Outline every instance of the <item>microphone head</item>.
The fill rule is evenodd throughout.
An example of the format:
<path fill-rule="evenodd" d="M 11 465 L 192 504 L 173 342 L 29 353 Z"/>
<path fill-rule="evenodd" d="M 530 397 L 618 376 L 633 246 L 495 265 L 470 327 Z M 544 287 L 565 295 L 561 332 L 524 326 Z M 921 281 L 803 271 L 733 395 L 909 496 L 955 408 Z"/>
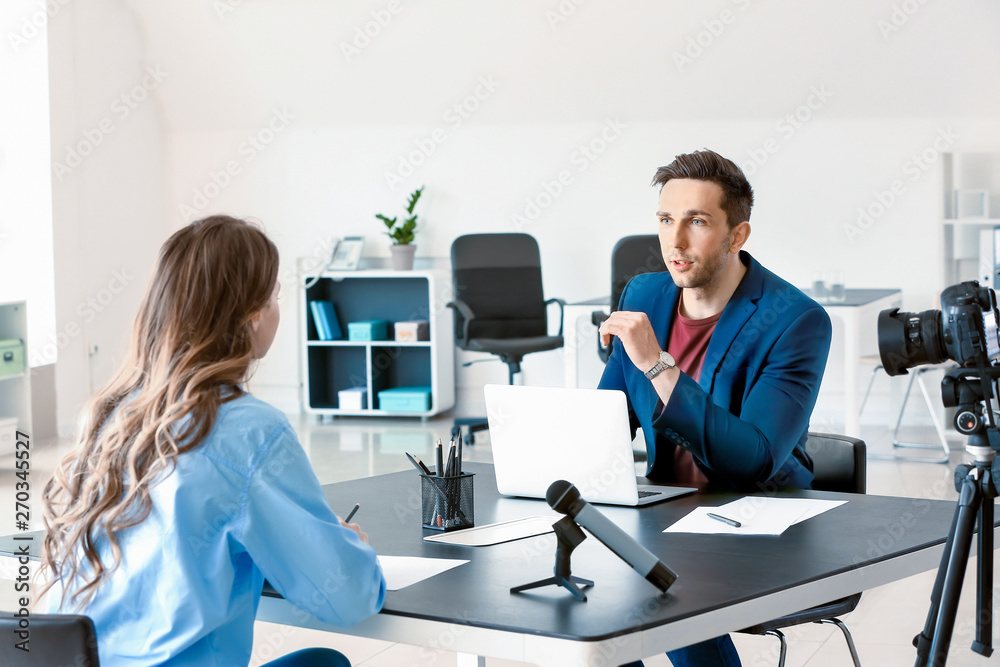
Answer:
<path fill-rule="evenodd" d="M 563 480 L 557 480 L 550 485 L 546 493 L 546 502 L 555 510 L 561 513 L 568 514 L 573 505 L 580 499 L 580 492 L 574 485 L 567 481 Z"/>

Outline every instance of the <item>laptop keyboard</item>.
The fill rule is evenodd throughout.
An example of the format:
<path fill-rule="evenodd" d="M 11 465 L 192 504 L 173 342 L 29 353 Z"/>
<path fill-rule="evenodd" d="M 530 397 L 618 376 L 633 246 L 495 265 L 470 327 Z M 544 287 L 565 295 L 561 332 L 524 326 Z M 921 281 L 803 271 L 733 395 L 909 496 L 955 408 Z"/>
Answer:
<path fill-rule="evenodd" d="M 639 498 L 643 498 L 662 494 L 658 491 L 647 491 L 639 490 L 638 493 Z"/>

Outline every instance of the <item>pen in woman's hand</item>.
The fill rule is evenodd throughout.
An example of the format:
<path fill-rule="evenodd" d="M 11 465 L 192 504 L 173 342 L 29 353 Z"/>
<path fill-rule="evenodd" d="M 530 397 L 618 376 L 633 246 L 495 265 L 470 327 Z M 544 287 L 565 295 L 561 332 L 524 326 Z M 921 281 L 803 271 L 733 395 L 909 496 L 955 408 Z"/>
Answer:
<path fill-rule="evenodd" d="M 352 510 L 349 513 L 344 521 L 346 523 L 350 523 L 352 519 L 360 507 L 360 503 L 356 503 Z"/>

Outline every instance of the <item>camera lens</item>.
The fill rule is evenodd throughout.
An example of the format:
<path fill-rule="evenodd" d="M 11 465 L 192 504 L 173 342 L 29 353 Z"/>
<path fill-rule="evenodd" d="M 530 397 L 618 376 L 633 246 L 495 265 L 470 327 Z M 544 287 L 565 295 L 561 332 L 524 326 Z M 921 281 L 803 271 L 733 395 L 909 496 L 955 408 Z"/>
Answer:
<path fill-rule="evenodd" d="M 908 369 L 919 365 L 939 363 L 948 359 L 942 333 L 942 318 L 940 310 L 929 310 L 918 313 L 900 312 L 897 308 L 880 312 L 878 319 L 878 343 L 882 364 L 887 374 L 891 376 L 906 374 Z"/>

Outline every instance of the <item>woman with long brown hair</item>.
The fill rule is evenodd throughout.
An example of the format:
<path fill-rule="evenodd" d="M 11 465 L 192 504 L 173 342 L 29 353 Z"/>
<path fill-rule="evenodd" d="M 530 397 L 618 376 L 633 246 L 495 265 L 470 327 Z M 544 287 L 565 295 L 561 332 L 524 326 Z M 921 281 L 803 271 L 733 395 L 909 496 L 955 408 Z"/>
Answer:
<path fill-rule="evenodd" d="M 217 215 L 187 226 L 172 235 L 162 248 L 134 325 L 128 356 L 115 376 L 87 405 L 75 449 L 65 456 L 44 489 L 46 606 L 53 611 L 82 611 L 95 621 L 103 665 L 247 665 L 250 658 L 254 617 L 265 578 L 292 603 L 324 621 L 346 627 L 380 610 L 386 585 L 374 552 L 357 524 L 344 524 L 331 510 L 291 425 L 280 411 L 246 393 L 244 383 L 272 343 L 278 323 L 278 251 L 263 232 L 245 221 Z M 335 651 L 312 649 L 277 660 L 271 665 L 350 665 Z"/>

